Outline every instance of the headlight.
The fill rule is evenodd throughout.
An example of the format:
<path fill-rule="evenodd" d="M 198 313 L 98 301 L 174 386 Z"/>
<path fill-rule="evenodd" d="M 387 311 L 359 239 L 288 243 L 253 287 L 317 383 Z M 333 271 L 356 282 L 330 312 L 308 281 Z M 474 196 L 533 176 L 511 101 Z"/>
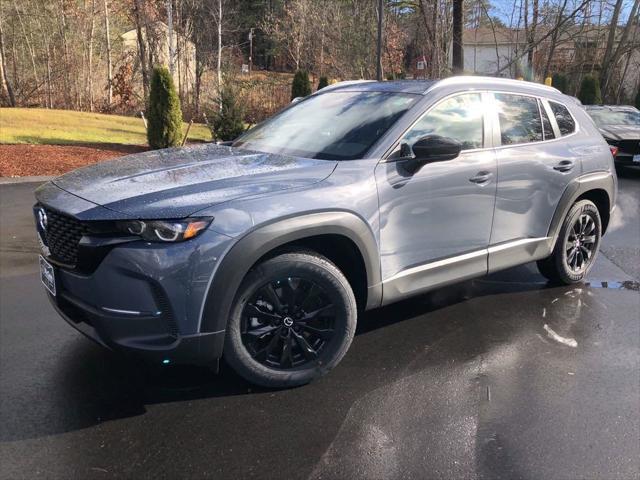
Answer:
<path fill-rule="evenodd" d="M 120 232 L 138 236 L 144 240 L 154 242 L 178 242 L 194 238 L 209 226 L 213 218 L 189 218 L 178 220 L 144 220 L 122 221 L 116 223 L 117 228 Z"/>

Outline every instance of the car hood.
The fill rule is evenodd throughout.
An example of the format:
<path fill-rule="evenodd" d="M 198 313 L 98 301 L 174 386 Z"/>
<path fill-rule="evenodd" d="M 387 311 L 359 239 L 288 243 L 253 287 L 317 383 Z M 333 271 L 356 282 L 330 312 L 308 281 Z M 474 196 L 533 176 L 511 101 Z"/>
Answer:
<path fill-rule="evenodd" d="M 633 140 L 637 139 L 640 140 L 640 126 L 628 125 L 608 125 L 599 128 L 603 136 L 608 139 L 617 140 Z"/>
<path fill-rule="evenodd" d="M 52 180 L 56 186 L 80 198 L 130 217 L 151 219 L 170 218 L 182 218 L 208 207 L 239 198 L 306 186 L 321 181 L 332 173 L 337 162 L 293 157 L 243 150 L 221 145 L 208 144 L 191 147 L 159 150 L 130 155 L 76 170 Z"/>

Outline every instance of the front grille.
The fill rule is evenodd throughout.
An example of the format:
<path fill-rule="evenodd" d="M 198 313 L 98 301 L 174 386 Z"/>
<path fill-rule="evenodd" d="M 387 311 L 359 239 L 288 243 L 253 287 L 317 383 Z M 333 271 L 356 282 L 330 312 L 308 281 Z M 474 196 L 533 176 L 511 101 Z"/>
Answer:
<path fill-rule="evenodd" d="M 616 143 L 621 153 L 622 152 L 630 154 L 640 154 L 640 140 L 636 139 L 637 140 L 622 140 Z"/>
<path fill-rule="evenodd" d="M 47 217 L 46 232 L 45 230 L 46 242 L 53 259 L 68 265 L 76 266 L 78 257 L 78 247 L 82 236 L 88 234 L 88 229 L 83 223 L 73 218 L 49 209 L 45 209 Z"/>

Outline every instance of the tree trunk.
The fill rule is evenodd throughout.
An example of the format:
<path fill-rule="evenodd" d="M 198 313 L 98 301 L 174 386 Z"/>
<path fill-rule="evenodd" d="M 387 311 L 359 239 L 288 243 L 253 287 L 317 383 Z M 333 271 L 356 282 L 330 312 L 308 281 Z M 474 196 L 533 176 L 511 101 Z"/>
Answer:
<path fill-rule="evenodd" d="M 613 50 L 619 17 L 623 4 L 623 0 L 616 0 L 612 16 L 610 23 L 606 46 L 602 62 L 600 74 L 600 83 L 601 87 L 605 87 L 607 72 L 611 65 Z"/>
<path fill-rule="evenodd" d="M 2 25 L 2 19 L 0 16 L 0 85 L 2 93 L 6 96 L 10 107 L 15 107 L 16 105 L 15 98 L 11 84 L 8 77 L 6 63 L 6 58 Z"/>
<path fill-rule="evenodd" d="M 109 13 L 108 4 L 108 0 L 103 0 L 104 13 L 105 33 L 106 46 L 107 62 L 107 104 L 110 108 L 113 100 L 113 69 L 111 53 L 110 28 Z"/>
<path fill-rule="evenodd" d="M 603 64 L 604 81 L 601 84 L 602 93 L 604 98 L 609 97 L 610 84 L 613 73 L 616 69 L 616 66 L 621 56 L 628 39 L 630 31 L 636 19 L 640 5 L 640 0 L 635 0 L 629 16 L 629 18 L 620 38 L 617 46 L 611 57 L 606 69 L 605 71 Z"/>
<path fill-rule="evenodd" d="M 147 57 L 145 41 L 142 31 L 141 6 L 141 0 L 134 0 L 134 15 L 136 27 L 139 58 L 141 69 L 144 99 L 145 105 L 148 100 L 149 88 L 149 77 L 147 65 Z"/>
<path fill-rule="evenodd" d="M 168 24 L 168 51 L 169 59 L 168 57 L 169 69 L 170 73 L 173 78 L 174 72 L 175 68 L 174 63 L 173 33 L 173 17 L 172 0 L 166 0 L 166 4 Z"/>
<path fill-rule="evenodd" d="M 92 0 L 91 5 L 91 19 L 89 35 L 88 42 L 88 77 L 89 101 L 89 108 L 92 113 L 94 109 L 93 82 L 93 46 L 95 27 L 95 0 Z"/>
<path fill-rule="evenodd" d="M 222 65 L 221 61 L 222 55 L 222 21 L 223 17 L 222 4 L 222 0 L 218 0 L 218 8 L 217 43 L 217 65 L 216 67 L 217 71 L 218 93 L 219 95 L 222 84 Z"/>
<path fill-rule="evenodd" d="M 463 31 L 463 0 L 453 0 L 453 26 L 452 59 L 452 67 L 454 74 L 461 74 L 464 69 Z"/>

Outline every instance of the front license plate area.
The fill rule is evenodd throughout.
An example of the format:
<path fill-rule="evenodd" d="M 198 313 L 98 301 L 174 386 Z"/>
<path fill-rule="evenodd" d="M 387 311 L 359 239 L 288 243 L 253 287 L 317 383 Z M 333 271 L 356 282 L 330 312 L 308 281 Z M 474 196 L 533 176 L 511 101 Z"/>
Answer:
<path fill-rule="evenodd" d="M 41 256 L 39 256 L 40 270 L 40 274 L 41 280 L 46 289 L 54 296 L 56 296 L 56 291 L 55 272 L 54 267 Z"/>

